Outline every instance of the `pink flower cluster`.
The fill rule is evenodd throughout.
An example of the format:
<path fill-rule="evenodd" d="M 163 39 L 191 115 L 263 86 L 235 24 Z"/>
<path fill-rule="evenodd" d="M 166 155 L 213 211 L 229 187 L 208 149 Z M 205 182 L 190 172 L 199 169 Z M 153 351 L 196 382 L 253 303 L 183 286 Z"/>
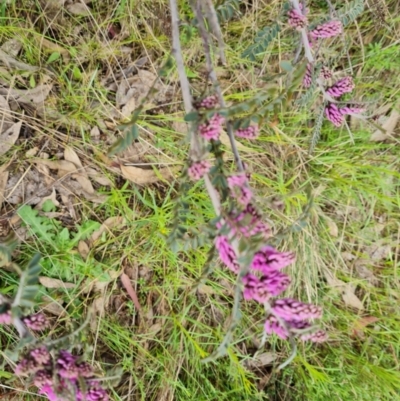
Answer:
<path fill-rule="evenodd" d="M 352 92 L 355 87 L 352 77 L 348 76 L 339 80 L 333 85 L 330 87 L 326 89 L 326 93 L 332 97 L 336 98 L 342 96 L 343 94 Z"/>
<path fill-rule="evenodd" d="M 343 27 L 341 22 L 337 20 L 333 20 L 327 22 L 320 25 L 319 25 L 309 33 L 310 35 L 313 39 L 326 38 L 334 37 L 338 35 L 343 32 Z"/>
<path fill-rule="evenodd" d="M 306 16 L 301 13 L 299 13 L 296 9 L 292 8 L 294 9 L 289 10 L 287 16 L 288 14 L 288 22 L 291 27 L 297 30 L 299 30 L 307 26 L 308 22 Z"/>
<path fill-rule="evenodd" d="M 199 133 L 204 139 L 209 140 L 218 140 L 220 135 L 222 131 L 222 126 L 225 122 L 225 118 L 216 112 L 209 120 L 199 125 L 198 130 Z"/>
<path fill-rule="evenodd" d="M 361 113 L 365 110 L 361 108 L 351 107 L 347 107 L 339 108 L 336 104 L 332 103 L 328 103 L 328 104 L 325 109 L 325 113 L 328 120 L 333 123 L 336 127 L 340 127 L 343 124 L 344 120 L 344 116 L 348 114 L 359 114 Z"/>
<path fill-rule="evenodd" d="M 250 125 L 249 127 L 236 130 L 235 135 L 238 137 L 246 139 L 254 139 L 258 137 L 259 133 L 259 129 L 258 125 Z"/>
<path fill-rule="evenodd" d="M 45 345 L 30 351 L 18 364 L 15 371 L 16 375 L 33 375 L 33 384 L 39 388 L 39 394 L 45 395 L 51 401 L 63 401 L 67 399 L 73 399 L 77 401 L 108 401 L 109 398 L 107 393 L 94 378 L 93 370 L 90 364 L 86 362 L 81 362 L 78 357 L 65 350 L 60 350 L 54 359 Z"/>
<path fill-rule="evenodd" d="M 228 187 L 229 187 L 231 191 L 232 197 L 236 199 L 239 204 L 243 206 L 247 206 L 250 202 L 253 196 L 253 194 L 249 186 L 248 179 L 244 172 L 240 174 L 234 175 L 227 178 Z"/>
<path fill-rule="evenodd" d="M 188 169 L 188 174 L 190 178 L 194 181 L 197 181 L 201 179 L 204 175 L 208 173 L 211 167 L 211 163 L 210 162 L 206 160 L 202 160 L 202 161 L 193 162 Z"/>
<path fill-rule="evenodd" d="M 204 109 L 209 110 L 215 108 L 218 104 L 218 99 L 216 95 L 211 95 L 199 101 L 195 104 L 196 109 Z"/>
<path fill-rule="evenodd" d="M 30 315 L 21 318 L 22 322 L 30 329 L 34 331 L 39 331 L 43 330 L 48 327 L 48 321 L 45 315 L 41 313 L 38 313 Z M 11 311 L 9 305 L 1 305 L 4 309 L 4 311 L 0 313 L 0 324 L 11 325 L 12 321 Z"/>

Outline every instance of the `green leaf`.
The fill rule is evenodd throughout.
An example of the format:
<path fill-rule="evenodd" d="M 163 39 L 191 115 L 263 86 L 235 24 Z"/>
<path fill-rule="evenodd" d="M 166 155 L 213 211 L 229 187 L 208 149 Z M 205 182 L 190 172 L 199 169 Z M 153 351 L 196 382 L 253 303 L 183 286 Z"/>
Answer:
<path fill-rule="evenodd" d="M 48 64 L 52 63 L 57 60 L 61 57 L 61 54 L 58 52 L 53 52 L 49 57 L 47 61 L 47 65 Z"/>
<path fill-rule="evenodd" d="M 255 61 L 257 56 L 265 52 L 269 45 L 277 36 L 280 31 L 280 27 L 278 23 L 276 23 L 271 27 L 265 27 L 260 31 L 257 34 L 255 38 L 255 43 L 247 48 L 242 54 L 242 57 L 248 58 L 252 61 Z"/>
<path fill-rule="evenodd" d="M 41 271 L 41 267 L 39 264 L 40 259 L 40 255 L 36 254 L 31 260 L 28 264 L 27 269 L 21 274 L 18 290 L 13 302 L 12 307 L 14 312 L 20 308 L 26 307 L 30 308 L 34 306 L 34 299 L 37 293 L 39 288 L 38 284 L 39 280 L 39 275 Z"/>
<path fill-rule="evenodd" d="M 73 238 L 71 241 L 71 245 L 72 247 L 76 244 L 81 240 L 84 240 L 90 237 L 93 232 L 100 228 L 101 224 L 98 222 L 91 220 L 87 220 L 89 221 L 85 221 L 82 225 L 77 227 L 78 231 L 74 236 L 73 234 Z"/>
<path fill-rule="evenodd" d="M 292 72 L 293 68 L 293 67 L 290 61 L 284 60 L 283 59 L 280 63 L 281 68 L 285 71 L 288 72 Z"/>
<path fill-rule="evenodd" d="M 121 152 L 129 147 L 139 136 L 138 126 L 135 124 L 133 124 L 130 129 L 127 129 L 124 135 L 113 144 L 109 149 L 107 154 L 108 156 L 112 156 L 116 154 Z"/>
<path fill-rule="evenodd" d="M 51 245 L 57 250 L 58 250 L 55 239 L 56 232 L 55 234 L 56 228 L 54 222 L 50 219 L 46 217 L 39 216 L 38 211 L 33 209 L 29 205 L 24 205 L 18 210 L 18 214 L 22 220 L 24 224 L 28 227 L 31 232 L 37 236 L 39 240 Z"/>
<path fill-rule="evenodd" d="M 192 111 L 185 115 L 184 120 L 184 121 L 188 122 L 192 122 L 197 120 L 199 116 L 198 112 L 196 111 Z"/>
<path fill-rule="evenodd" d="M 337 11 L 337 15 L 338 19 L 342 22 L 343 26 L 347 26 L 348 25 L 352 22 L 363 12 L 364 8 L 364 0 L 354 0 L 347 4 L 343 7 Z"/>
<path fill-rule="evenodd" d="M 46 212 L 50 212 L 56 210 L 56 206 L 55 205 L 51 199 L 47 199 L 43 204 L 42 207 L 42 211 Z"/>

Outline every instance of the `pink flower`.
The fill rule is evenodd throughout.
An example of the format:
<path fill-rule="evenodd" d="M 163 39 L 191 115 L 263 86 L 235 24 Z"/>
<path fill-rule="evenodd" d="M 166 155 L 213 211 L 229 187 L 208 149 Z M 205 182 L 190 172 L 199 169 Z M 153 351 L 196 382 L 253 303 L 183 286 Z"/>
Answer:
<path fill-rule="evenodd" d="M 258 125 L 250 125 L 249 127 L 236 130 L 235 135 L 238 137 L 248 139 L 254 139 L 258 137 L 259 133 L 259 129 Z"/>
<path fill-rule="evenodd" d="M 331 78 L 332 78 L 332 71 L 328 68 L 326 66 L 322 66 L 320 73 L 321 78 L 327 80 Z"/>
<path fill-rule="evenodd" d="M 7 311 L 0 314 L 0 324 L 10 325 L 12 321 L 11 312 L 10 310 Z"/>
<path fill-rule="evenodd" d="M 274 333 L 284 340 L 288 338 L 290 334 L 288 328 L 284 327 L 274 315 L 269 315 L 264 325 L 264 329 L 266 333 L 270 335 Z"/>
<path fill-rule="evenodd" d="M 346 93 L 348 93 L 352 92 L 355 86 L 352 77 L 348 76 L 339 80 L 333 85 L 330 87 L 326 89 L 326 93 L 332 97 L 339 97 Z"/>
<path fill-rule="evenodd" d="M 291 27 L 297 30 L 299 30 L 305 27 L 308 23 L 307 19 L 304 15 L 300 13 L 295 9 L 294 8 L 288 11 L 288 22 Z"/>
<path fill-rule="evenodd" d="M 211 95 L 196 103 L 196 105 L 195 105 L 197 109 L 207 109 L 209 110 L 215 108 L 218 104 L 218 99 L 216 95 Z"/>
<path fill-rule="evenodd" d="M 217 113 L 216 113 L 206 122 L 199 125 L 198 129 L 201 136 L 207 140 L 218 140 L 222 130 L 222 126 L 225 121 L 225 118 Z"/>
<path fill-rule="evenodd" d="M 305 75 L 304 75 L 302 83 L 305 88 L 309 88 L 311 86 L 312 82 L 312 73 L 313 67 L 311 63 L 307 64 L 306 69 Z"/>
<path fill-rule="evenodd" d="M 46 317 L 43 313 L 39 313 L 24 317 L 22 320 L 25 325 L 32 330 L 36 331 L 40 331 L 45 329 L 48 325 L 48 321 Z"/>
<path fill-rule="evenodd" d="M 303 341 L 309 341 L 317 343 L 321 343 L 326 341 L 328 337 L 326 332 L 322 330 L 320 330 L 310 333 L 303 334 L 300 338 Z"/>
<path fill-rule="evenodd" d="M 332 20 L 332 21 L 327 22 L 318 26 L 310 32 L 310 36 L 315 39 L 320 38 L 328 38 L 333 37 L 338 35 L 343 31 L 343 27 L 341 22 L 336 20 Z"/>
<path fill-rule="evenodd" d="M 261 271 L 262 273 L 267 274 L 273 271 L 282 269 L 295 261 L 295 254 L 292 252 L 280 252 L 270 246 L 265 246 L 259 251 L 255 254 L 253 260 L 251 264 L 251 268 L 255 270 Z"/>
<path fill-rule="evenodd" d="M 232 196 L 237 200 L 237 202 L 243 206 L 247 206 L 250 202 L 253 196 L 252 192 L 248 185 L 248 181 L 246 176 L 243 172 L 242 174 L 234 175 L 227 178 L 228 186 L 230 188 Z"/>
<path fill-rule="evenodd" d="M 33 381 L 34 385 L 40 389 L 44 386 L 49 386 L 52 384 L 53 380 L 51 372 L 47 370 L 40 370 L 36 373 Z"/>
<path fill-rule="evenodd" d="M 308 320 L 316 318 L 320 318 L 322 314 L 322 309 L 318 306 L 311 304 L 307 304 L 300 301 L 295 300 L 291 298 L 286 298 L 282 299 L 275 300 L 272 310 L 275 315 L 287 321 L 301 321 Z"/>
<path fill-rule="evenodd" d="M 234 250 L 230 244 L 228 238 L 224 236 L 220 235 L 215 238 L 215 246 L 219 253 L 219 256 L 222 262 L 232 271 L 237 274 L 239 270 L 239 265 L 237 261 L 237 256 Z"/>
<path fill-rule="evenodd" d="M 339 110 L 342 115 L 353 114 L 359 114 L 364 112 L 365 110 L 364 108 L 350 107 L 346 107 L 348 106 L 341 108 Z"/>
<path fill-rule="evenodd" d="M 247 274 L 243 277 L 244 289 L 244 298 L 248 300 L 252 299 L 258 302 L 263 303 L 267 301 L 273 296 L 277 296 L 287 288 L 290 283 L 290 278 L 286 275 L 278 271 L 274 271 L 266 275 L 264 275 L 260 278 L 252 274 Z"/>
<path fill-rule="evenodd" d="M 30 352 L 30 356 L 35 360 L 38 365 L 44 365 L 49 363 L 50 361 L 50 355 L 48 350 L 45 346 L 41 346 L 41 347 L 34 349 Z"/>
<path fill-rule="evenodd" d="M 59 396 L 55 393 L 53 388 L 52 385 L 48 384 L 46 384 L 40 389 L 39 393 L 47 396 L 49 401 L 60 401 L 60 400 Z"/>
<path fill-rule="evenodd" d="M 210 162 L 206 160 L 202 160 L 202 161 L 193 162 L 188 169 L 188 174 L 191 179 L 195 181 L 197 181 L 201 179 L 204 175 L 208 173 L 211 167 L 211 163 Z"/>
<path fill-rule="evenodd" d="M 98 382 L 91 380 L 93 381 L 89 381 L 88 386 L 88 388 L 84 399 L 88 401 L 108 401 L 109 397 L 107 393 L 101 386 Z"/>
<path fill-rule="evenodd" d="M 325 109 L 325 113 L 328 120 L 333 123 L 336 127 L 340 127 L 343 124 L 344 120 L 343 114 L 340 111 L 336 104 L 332 103 L 328 103 L 328 104 Z"/>
<path fill-rule="evenodd" d="M 41 365 L 38 365 L 36 361 L 29 357 L 28 357 L 21 360 L 20 361 L 17 365 L 15 369 L 15 374 L 19 376 L 20 375 L 29 375 L 34 373 L 39 369 L 41 368 Z"/>
<path fill-rule="evenodd" d="M 245 208 L 245 209 L 238 214 L 235 214 L 238 212 L 232 212 L 229 216 L 229 218 L 227 222 L 230 226 L 233 234 L 241 233 L 244 237 L 250 237 L 254 235 L 261 234 L 266 238 L 269 238 L 271 235 L 271 231 L 269 227 L 266 223 L 262 221 L 262 217 L 257 211 L 253 205 L 249 203 Z"/>
<path fill-rule="evenodd" d="M 71 379 L 77 379 L 79 375 L 79 369 L 76 363 L 77 358 L 68 352 L 63 350 L 59 354 L 56 365 L 56 370 L 59 375 L 64 378 Z"/>

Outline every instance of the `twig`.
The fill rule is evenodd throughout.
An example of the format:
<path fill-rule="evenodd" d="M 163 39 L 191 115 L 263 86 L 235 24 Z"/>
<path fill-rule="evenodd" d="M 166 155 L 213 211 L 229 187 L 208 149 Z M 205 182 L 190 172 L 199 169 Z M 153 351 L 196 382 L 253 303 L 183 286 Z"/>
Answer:
<path fill-rule="evenodd" d="M 191 5 L 194 12 L 197 18 L 200 32 L 205 54 L 206 60 L 206 64 L 208 72 L 208 75 L 214 87 L 217 94 L 220 105 L 223 109 L 227 107 L 225 102 L 219 82 L 214 68 L 211 56 L 210 47 L 210 38 L 204 23 L 201 6 L 202 4 L 201 0 L 195 0 L 197 2 L 191 1 Z M 230 122 L 226 123 L 227 133 L 229 138 L 232 151 L 234 155 L 235 161 L 240 172 L 244 170 L 243 166 L 236 144 L 232 126 Z"/>
<path fill-rule="evenodd" d="M 215 9 L 213 5 L 212 0 L 205 0 L 204 3 L 208 20 L 211 28 L 218 41 L 219 53 L 220 60 L 223 65 L 227 64 L 225 55 L 224 50 L 225 45 L 223 39 L 222 34 Z"/>
<path fill-rule="evenodd" d="M 305 53 L 305 56 L 309 62 L 309 63 L 313 63 L 314 62 L 314 58 L 312 54 L 311 47 L 308 39 L 307 30 L 306 28 L 302 28 L 300 31 Z M 297 12 L 301 14 L 303 13 L 300 7 L 299 1 L 297 0 L 290 0 Z"/>

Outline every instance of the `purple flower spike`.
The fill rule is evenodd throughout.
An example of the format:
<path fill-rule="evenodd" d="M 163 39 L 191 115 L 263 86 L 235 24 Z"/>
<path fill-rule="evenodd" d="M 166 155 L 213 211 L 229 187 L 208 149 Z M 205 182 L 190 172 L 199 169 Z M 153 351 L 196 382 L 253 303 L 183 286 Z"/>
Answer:
<path fill-rule="evenodd" d="M 243 206 L 247 206 L 250 202 L 253 196 L 252 190 L 248 187 L 248 182 L 247 178 L 245 174 L 237 174 L 239 175 L 234 175 L 227 178 L 228 186 L 231 190 L 232 196 Z"/>
<path fill-rule="evenodd" d="M 344 107 L 339 110 L 342 115 L 353 114 L 360 114 L 364 112 L 366 110 L 362 108 L 352 107 Z"/>
<path fill-rule="evenodd" d="M 35 386 L 36 386 L 40 389 L 44 386 L 49 386 L 52 384 L 53 380 L 52 376 L 50 371 L 44 370 L 38 370 L 40 371 L 36 372 L 33 382 Z"/>
<path fill-rule="evenodd" d="M 267 274 L 275 270 L 278 270 L 283 268 L 294 262 L 295 258 L 295 254 L 292 252 L 280 252 L 270 246 L 265 246 L 259 251 L 255 254 L 251 266 L 254 270 L 258 270 L 266 274 Z"/>
<path fill-rule="evenodd" d="M 197 109 L 207 109 L 209 110 L 215 108 L 218 104 L 218 99 L 216 95 L 211 95 L 196 103 L 196 105 L 195 105 Z"/>
<path fill-rule="evenodd" d="M 238 137 L 248 139 L 254 139 L 258 137 L 259 133 L 259 129 L 258 125 L 252 125 L 246 128 L 236 130 L 235 135 Z"/>
<path fill-rule="evenodd" d="M 348 76 L 339 80 L 333 85 L 330 87 L 326 89 L 326 93 L 332 97 L 339 97 L 346 93 L 348 93 L 352 92 L 355 86 L 352 77 Z"/>
<path fill-rule="evenodd" d="M 201 161 L 195 162 L 194 161 L 188 169 L 188 174 L 190 178 L 194 181 L 196 181 L 200 180 L 203 176 L 209 172 L 211 165 L 209 161 L 205 160 Z"/>
<path fill-rule="evenodd" d="M 331 78 L 332 78 L 332 71 L 328 68 L 326 66 L 322 66 L 320 73 L 321 78 L 327 80 Z"/>
<path fill-rule="evenodd" d="M 267 334 L 272 335 L 270 334 L 275 334 L 279 337 L 284 340 L 288 338 L 290 334 L 288 329 L 286 327 L 282 326 L 278 319 L 274 316 L 270 314 L 265 323 L 264 328 Z"/>
<path fill-rule="evenodd" d="M 41 366 L 38 365 L 35 360 L 34 360 L 30 358 L 23 358 L 17 365 L 15 370 L 15 374 L 19 376 L 20 375 L 29 375 L 35 373 Z"/>
<path fill-rule="evenodd" d="M 89 387 L 85 395 L 85 400 L 90 401 L 108 401 L 109 397 L 106 391 L 102 388 L 98 382 L 92 381 L 89 383 Z"/>
<path fill-rule="evenodd" d="M 288 22 L 291 27 L 297 30 L 300 30 L 305 27 L 308 23 L 307 19 L 304 15 L 300 13 L 295 9 L 291 9 L 288 13 Z"/>
<path fill-rule="evenodd" d="M 333 20 L 320 25 L 315 28 L 314 30 L 310 31 L 310 36 L 315 39 L 322 38 L 327 38 L 334 37 L 338 35 L 343 32 L 343 27 L 341 22 L 336 20 Z"/>
<path fill-rule="evenodd" d="M 79 364 L 78 365 L 79 374 L 81 377 L 85 377 L 88 378 L 93 376 L 93 369 L 91 365 L 87 362 L 83 362 Z"/>
<path fill-rule="evenodd" d="M 321 343 L 326 341 L 328 337 L 326 332 L 322 330 L 318 330 L 318 331 L 312 333 L 308 333 L 301 336 L 301 340 L 305 341 L 309 341 L 317 343 Z"/>
<path fill-rule="evenodd" d="M 322 314 L 322 310 L 319 306 L 308 304 L 289 298 L 285 298 L 283 299 L 279 299 L 275 301 L 272 310 L 274 314 L 287 321 L 301 321 L 308 320 L 316 318 L 320 318 Z"/>
<path fill-rule="evenodd" d="M 219 253 L 219 256 L 222 262 L 232 271 L 237 274 L 239 270 L 239 265 L 237 261 L 237 256 L 234 250 L 225 236 L 217 236 L 215 239 L 215 246 Z"/>
<path fill-rule="evenodd" d="M 47 396 L 48 400 L 51 401 L 60 401 L 60 399 L 58 395 L 55 392 L 51 384 L 46 384 L 40 389 L 39 394 L 43 394 L 43 395 Z"/>
<path fill-rule="evenodd" d="M 208 122 L 199 125 L 198 129 L 201 136 L 207 140 L 218 140 L 222 130 L 222 125 L 225 121 L 225 118 L 217 113 L 210 118 Z"/>
<path fill-rule="evenodd" d="M 340 127 L 343 124 L 344 120 L 343 114 L 340 111 L 336 104 L 332 103 L 328 103 L 328 104 L 325 109 L 325 113 L 328 120 L 333 123 L 336 127 Z"/>
<path fill-rule="evenodd" d="M 11 311 L 9 310 L 5 312 L 0 314 L 0 324 L 10 325 L 12 320 L 11 313 Z"/>
<path fill-rule="evenodd" d="M 62 350 L 59 354 L 57 361 L 56 368 L 57 372 L 61 377 L 69 379 L 77 379 L 79 375 L 79 369 L 76 363 L 77 358 L 68 352 L 69 351 Z"/>
<path fill-rule="evenodd" d="M 311 86 L 312 82 L 312 71 L 313 67 L 312 64 L 307 64 L 305 74 L 303 78 L 302 84 L 305 88 L 309 88 Z"/>
<path fill-rule="evenodd" d="M 50 361 L 50 355 L 48 350 L 45 346 L 41 346 L 41 347 L 34 349 L 30 352 L 31 357 L 35 360 L 38 365 L 45 365 L 49 363 Z"/>
<path fill-rule="evenodd" d="M 262 276 L 260 279 L 256 276 L 252 274 L 247 274 L 243 277 L 244 289 L 244 297 L 247 301 L 252 299 L 258 302 L 263 303 L 267 301 L 273 296 L 277 296 L 287 288 L 290 283 L 290 278 L 286 275 L 278 271 L 274 271 L 267 275 Z"/>
<path fill-rule="evenodd" d="M 25 325 L 32 330 L 36 331 L 40 331 L 45 329 L 48 325 L 48 321 L 46 317 L 43 313 L 39 313 L 24 317 L 22 320 Z"/>
<path fill-rule="evenodd" d="M 229 224 L 233 234 L 239 233 L 248 238 L 251 236 L 260 234 L 266 239 L 271 236 L 271 230 L 267 224 L 262 221 L 262 217 L 257 211 L 252 204 L 248 203 L 244 210 L 239 213 L 236 211 L 230 213 L 227 223 Z"/>

